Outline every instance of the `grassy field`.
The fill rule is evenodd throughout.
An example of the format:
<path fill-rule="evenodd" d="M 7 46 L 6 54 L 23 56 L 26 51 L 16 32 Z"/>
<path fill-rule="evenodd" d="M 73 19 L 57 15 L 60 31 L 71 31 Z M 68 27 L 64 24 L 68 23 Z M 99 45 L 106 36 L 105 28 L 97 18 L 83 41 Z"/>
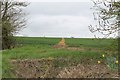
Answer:
<path fill-rule="evenodd" d="M 101 60 L 101 61 L 105 60 L 101 57 L 102 54 L 107 55 L 108 53 L 110 54 L 115 50 L 110 49 L 111 43 L 115 40 L 111 39 L 103 39 L 79 38 L 65 38 L 65 42 L 68 47 L 69 48 L 53 48 L 53 46 L 57 44 L 61 39 L 62 38 L 54 38 L 36 37 L 16 37 L 16 42 L 17 46 L 14 49 L 8 50 L 3 51 L 2 56 L 2 63 L 3 61 L 2 68 L 2 77 L 7 78 L 12 78 L 21 77 L 18 75 L 16 75 L 16 73 L 15 69 L 18 70 L 18 71 L 23 70 L 22 68 L 19 68 L 21 65 L 23 66 L 23 64 L 21 64 L 20 60 L 24 60 L 28 62 L 25 63 L 29 63 L 28 59 L 29 60 L 44 60 L 40 63 L 43 64 L 45 63 L 42 63 L 46 60 L 48 60 L 48 62 L 52 60 L 52 61 L 51 65 L 55 67 L 53 68 L 58 70 L 59 68 L 63 69 L 66 67 L 72 66 L 76 66 L 79 64 L 92 64 L 90 65 L 98 64 L 97 61 Z M 55 72 L 54 74 L 46 74 L 48 75 L 43 77 L 46 77 L 55 76 Z M 37 62 L 33 62 L 36 64 L 37 64 Z M 103 61 L 102 64 L 105 64 Z M 19 70 L 16 68 L 18 67 L 19 69 Z M 45 70 L 46 71 L 48 68 L 45 69 Z M 23 72 L 19 72 L 20 74 Z M 39 76 L 41 75 L 37 75 L 37 77 Z M 25 68 L 28 69 L 28 68 L 29 67 Z M 47 65 L 46 63 L 45 65 Z M 27 76 L 27 73 L 26 74 Z"/>

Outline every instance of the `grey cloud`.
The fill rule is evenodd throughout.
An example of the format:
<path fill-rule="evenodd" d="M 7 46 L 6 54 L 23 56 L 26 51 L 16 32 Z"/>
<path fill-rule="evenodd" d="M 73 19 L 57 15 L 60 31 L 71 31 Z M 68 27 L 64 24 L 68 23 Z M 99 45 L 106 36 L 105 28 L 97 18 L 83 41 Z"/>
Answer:
<path fill-rule="evenodd" d="M 65 37 L 72 37 L 70 36 L 77 37 L 94 37 L 94 34 L 93 34 L 89 31 L 88 26 L 90 24 L 94 24 L 93 19 L 93 17 L 92 12 L 93 12 L 90 8 L 92 7 L 92 3 L 88 2 L 57 2 L 37 2 L 33 2 L 24 10 L 30 14 L 28 17 L 29 18 L 28 21 L 27 28 L 26 28 L 20 32 L 21 35 L 34 36 L 44 36 Z"/>
<path fill-rule="evenodd" d="M 91 3 L 89 2 L 32 2 L 26 9 L 27 12 L 30 12 L 30 14 L 34 14 L 34 15 L 38 14 L 51 15 L 78 15 L 84 12 L 84 14 L 89 14 L 90 10 L 90 7 L 92 7 L 92 1 Z"/>

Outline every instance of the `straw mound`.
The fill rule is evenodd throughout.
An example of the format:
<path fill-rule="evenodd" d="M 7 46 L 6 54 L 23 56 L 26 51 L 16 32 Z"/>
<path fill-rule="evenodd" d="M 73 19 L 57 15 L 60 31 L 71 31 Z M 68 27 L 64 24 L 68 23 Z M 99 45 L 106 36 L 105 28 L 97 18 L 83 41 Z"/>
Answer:
<path fill-rule="evenodd" d="M 67 46 L 65 43 L 65 39 L 63 37 L 60 42 L 56 45 L 53 46 L 53 48 L 66 48 Z"/>

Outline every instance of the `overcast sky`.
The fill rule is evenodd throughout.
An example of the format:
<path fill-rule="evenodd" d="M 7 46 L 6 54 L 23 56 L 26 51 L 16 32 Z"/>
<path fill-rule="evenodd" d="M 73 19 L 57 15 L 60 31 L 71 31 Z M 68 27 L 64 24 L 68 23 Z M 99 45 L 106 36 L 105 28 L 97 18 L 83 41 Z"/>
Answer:
<path fill-rule="evenodd" d="M 30 5 L 25 9 L 25 12 L 30 14 L 27 17 L 27 23 L 26 28 L 21 31 L 20 32 L 18 35 L 40 37 L 46 36 L 47 37 L 74 37 L 83 38 L 94 37 L 94 34 L 90 32 L 88 27 L 90 24 L 94 24 L 93 10 L 90 9 L 93 5 L 92 1 L 80 2 L 61 2 L 39 2 L 41 1 L 35 2 L 31 1 Z M 97 36 L 101 36 L 99 33 Z"/>

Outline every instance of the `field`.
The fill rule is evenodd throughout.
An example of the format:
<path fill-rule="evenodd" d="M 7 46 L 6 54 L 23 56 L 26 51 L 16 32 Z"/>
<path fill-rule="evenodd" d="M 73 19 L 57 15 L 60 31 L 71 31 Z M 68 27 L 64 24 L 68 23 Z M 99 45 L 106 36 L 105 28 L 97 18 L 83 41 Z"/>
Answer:
<path fill-rule="evenodd" d="M 111 49 L 111 43 L 115 42 L 114 41 L 114 39 L 104 39 L 84 38 L 65 38 L 65 42 L 67 46 L 68 47 L 60 48 L 56 48 L 52 46 L 56 45 L 62 39 L 60 38 L 55 38 L 37 37 L 16 37 L 16 42 L 17 44 L 15 48 L 10 50 L 7 50 L 3 51 L 2 56 L 2 77 L 5 78 L 31 78 L 35 77 L 36 78 L 51 78 L 56 77 L 60 78 L 81 77 L 117 77 L 117 71 L 116 64 L 113 64 L 113 66 L 111 70 L 110 65 L 108 65 L 106 61 L 107 55 L 111 55 L 116 52 L 112 47 Z M 105 57 L 102 57 L 103 53 Z M 100 63 L 98 62 L 99 60 L 100 62 Z"/>

